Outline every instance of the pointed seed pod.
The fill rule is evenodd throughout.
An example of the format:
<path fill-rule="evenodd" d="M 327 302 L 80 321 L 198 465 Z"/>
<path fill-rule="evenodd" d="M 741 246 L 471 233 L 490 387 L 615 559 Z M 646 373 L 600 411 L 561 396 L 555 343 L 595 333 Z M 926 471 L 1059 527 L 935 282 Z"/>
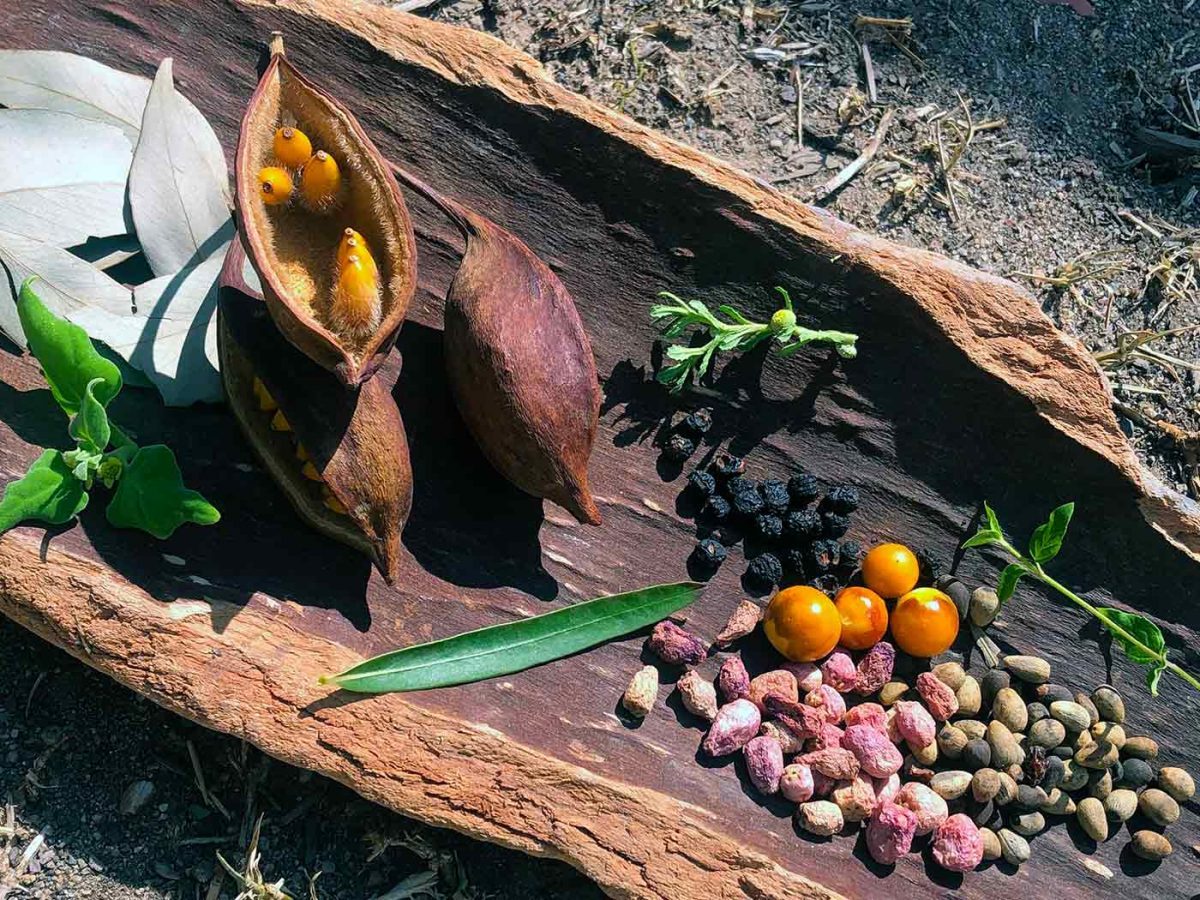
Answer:
<path fill-rule="evenodd" d="M 341 267 L 338 275 L 337 286 L 330 310 L 330 321 L 339 332 L 352 335 L 368 334 L 378 326 L 379 316 L 379 284 L 377 274 L 373 267 L 365 264 L 358 255 L 352 253 L 347 257 L 345 265 Z"/>
<path fill-rule="evenodd" d="M 405 428 L 390 392 L 380 379 L 370 379 L 356 390 L 347 390 L 337 378 L 290 345 L 276 328 L 261 297 L 250 291 L 241 275 L 245 257 L 238 239 L 232 243 L 221 276 L 218 304 L 218 351 L 228 402 L 253 448 L 302 518 L 323 533 L 366 553 L 390 584 L 397 576 L 401 551 L 400 536 L 411 506 L 412 476 Z M 278 404 L 274 417 L 260 410 L 254 386 L 255 378 Z M 306 458 L 302 466 L 295 462 L 301 447 Z"/>
<path fill-rule="evenodd" d="M 352 254 L 357 256 L 362 263 L 375 273 L 377 278 L 378 268 L 373 255 L 364 237 L 353 228 L 348 227 L 343 230 L 336 257 L 336 264 L 339 270 L 345 267 L 349 258 Z"/>
<path fill-rule="evenodd" d="M 320 213 L 330 212 L 340 205 L 342 180 L 340 168 L 335 158 L 323 150 L 319 150 L 304 164 L 300 177 L 302 198 L 309 208 Z"/>
<path fill-rule="evenodd" d="M 399 189 L 377 149 L 354 117 L 337 101 L 300 74 L 284 55 L 281 37 L 271 42 L 271 57 L 249 103 L 243 119 L 235 159 L 235 212 L 245 251 L 260 281 L 270 315 L 288 341 L 317 364 L 331 371 L 348 387 L 360 384 L 376 370 L 389 351 L 410 304 L 416 284 L 416 248 L 411 222 Z M 355 223 L 374 260 L 379 290 L 377 326 L 363 332 L 343 333 L 329 320 L 339 272 L 332 262 L 347 221 Z M 304 164 L 295 189 L 301 200 L 337 193 L 339 216 L 319 215 L 305 203 L 291 203 L 286 210 L 272 209 L 261 200 L 257 176 L 262 167 L 277 164 L 273 138 L 282 124 L 304 134 L 320 150 Z M 336 192 L 331 188 L 332 172 L 338 172 Z"/>
<path fill-rule="evenodd" d="M 313 153 L 311 141 L 304 132 L 292 127 L 286 126 L 278 129 L 275 133 L 273 140 L 273 149 L 276 159 L 284 166 L 295 169 L 301 167 L 309 160 Z"/>
<path fill-rule="evenodd" d="M 470 432 L 491 464 L 514 485 L 535 496 L 547 498 L 569 510 L 580 522 L 597 525 L 602 521 L 588 484 L 588 462 L 597 429 L 600 396 L 592 350 L 572 298 L 556 275 L 515 236 L 429 187 L 415 177 L 393 165 L 397 177 L 437 205 L 461 230 L 467 241 L 466 253 L 447 295 L 445 313 L 445 355 L 450 385 L 458 408 Z"/>
<path fill-rule="evenodd" d="M 285 169 L 274 166 L 266 166 L 259 171 L 258 178 L 260 195 L 264 203 L 270 206 L 286 204 L 289 200 L 293 191 L 293 182 L 291 177 Z"/>

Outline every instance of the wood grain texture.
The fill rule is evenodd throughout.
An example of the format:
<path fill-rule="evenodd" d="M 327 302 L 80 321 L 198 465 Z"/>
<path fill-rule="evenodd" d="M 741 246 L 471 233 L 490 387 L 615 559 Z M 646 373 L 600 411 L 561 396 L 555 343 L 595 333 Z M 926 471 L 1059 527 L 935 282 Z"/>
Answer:
<path fill-rule="evenodd" d="M 1034 842 L 1034 858 L 1017 876 L 993 867 L 960 880 L 914 854 L 888 874 L 867 862 L 860 836 L 819 843 L 794 833 L 785 805 L 753 796 L 735 763 L 700 763 L 697 723 L 670 700 L 634 729 L 616 715 L 617 698 L 640 662 L 638 637 L 507 679 L 402 697 L 353 699 L 318 688 L 314 678 L 362 656 L 607 592 L 681 578 L 695 533 L 680 471 L 660 465 L 654 442 L 677 405 L 652 380 L 648 302 L 659 289 L 770 314 L 773 284 L 789 288 L 804 319 L 861 333 L 860 359 L 843 364 L 820 352 L 783 362 L 758 355 L 731 361 L 717 375 L 716 423 L 703 452 L 718 444 L 749 455 L 756 475 L 781 475 L 803 464 L 826 482 L 853 481 L 864 494 L 852 535 L 865 542 L 894 536 L 950 558 L 985 497 L 1016 535 L 1026 535 L 1055 503 L 1077 500 L 1077 518 L 1055 574 L 1101 603 L 1117 598 L 1154 616 L 1183 663 L 1200 669 L 1198 621 L 1187 591 L 1200 574 L 1197 508 L 1144 478 L 1111 413 L 1103 379 L 1080 345 L 1059 333 L 1019 288 L 933 255 L 876 239 L 554 85 L 534 61 L 487 37 L 379 9 L 333 2 L 58 2 L 10 9 L 0 45 L 72 50 L 145 75 L 171 54 L 180 87 L 210 119 L 230 152 L 266 34 L 283 29 L 291 59 L 352 110 L 383 153 L 515 233 L 549 264 L 573 295 L 594 349 L 604 399 L 590 479 L 606 524 L 594 530 L 510 487 L 491 471 L 454 412 L 444 372 L 441 303 L 463 250 L 458 232 L 427 204 L 409 195 L 420 255 L 420 285 L 385 377 L 408 425 L 415 489 L 396 589 L 389 590 L 361 557 L 306 528 L 260 469 L 226 409 L 164 410 L 147 392 L 125 391 L 113 413 L 144 441 L 174 446 L 188 479 L 224 512 L 219 528 L 184 528 L 164 544 L 107 528 L 99 502 L 61 534 L 23 527 L 0 539 L 0 609 L 138 692 L 199 722 L 245 738 L 281 759 L 327 773 L 393 809 L 516 848 L 568 860 L 618 897 L 1025 896 L 1190 896 L 1198 873 L 1187 847 L 1200 840 L 1194 807 L 1170 831 L 1178 853 L 1151 872 L 1113 839 L 1093 852 L 1112 879 L 1085 867 L 1085 840 L 1061 825 Z M 1166 678 L 1161 702 L 1146 702 L 1137 669 L 1105 659 L 1073 610 L 1024 586 L 994 632 L 1000 642 L 1049 657 L 1061 682 L 1083 688 L 1111 678 L 1131 701 L 1133 727 L 1155 734 L 1167 759 L 1197 770 L 1197 698 Z M 0 476 L 7 480 L 66 435 L 33 363 L 0 355 Z M 712 637 L 739 599 L 740 559 L 730 559 L 689 615 L 695 630 Z M 993 580 L 998 567 L 974 553 L 958 569 L 967 580 Z M 744 648 L 752 668 L 768 658 L 761 643 Z"/>

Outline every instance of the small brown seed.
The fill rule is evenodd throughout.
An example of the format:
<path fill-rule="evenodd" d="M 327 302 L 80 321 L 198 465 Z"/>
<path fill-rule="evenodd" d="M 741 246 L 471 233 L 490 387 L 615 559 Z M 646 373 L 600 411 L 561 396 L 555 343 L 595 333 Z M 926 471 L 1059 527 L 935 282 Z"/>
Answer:
<path fill-rule="evenodd" d="M 1108 838 L 1108 823 L 1104 807 L 1100 800 L 1093 797 L 1086 797 L 1077 804 L 1077 818 L 1084 831 L 1095 841 L 1102 842 Z"/>
<path fill-rule="evenodd" d="M 1006 806 L 1012 803 L 1017 797 L 1019 786 L 1013 777 L 1005 771 L 998 772 L 1000 785 L 997 793 L 993 799 L 997 806 Z"/>
<path fill-rule="evenodd" d="M 658 673 L 654 666 L 647 665 L 638 671 L 631 680 L 622 697 L 622 705 L 630 714 L 642 719 L 649 714 L 656 700 L 659 686 Z"/>
<path fill-rule="evenodd" d="M 968 740 L 986 739 L 986 724 L 976 719 L 962 719 L 954 722 L 953 724 L 967 735 Z"/>
<path fill-rule="evenodd" d="M 939 745 L 936 740 L 923 747 L 915 748 L 911 747 L 909 748 L 914 761 L 920 765 L 928 767 L 934 765 L 938 759 L 939 751 Z"/>
<path fill-rule="evenodd" d="M 1125 707 L 1122 697 L 1116 689 L 1107 685 L 1102 685 L 1095 690 L 1091 696 L 1092 701 L 1099 713 L 1101 719 L 1122 725 L 1125 721 Z"/>
<path fill-rule="evenodd" d="M 1111 793 L 1113 785 L 1110 771 L 1106 769 L 1102 770 L 1088 770 L 1088 791 L 1089 795 L 1102 801 Z"/>
<path fill-rule="evenodd" d="M 1069 759 L 1064 762 L 1064 774 L 1060 786 L 1064 791 L 1073 792 L 1083 788 L 1088 784 L 1089 774 L 1087 769 L 1074 763 L 1073 759 Z"/>
<path fill-rule="evenodd" d="M 1028 738 L 1030 745 L 1051 749 L 1060 745 L 1066 738 L 1066 726 L 1055 718 L 1046 718 L 1035 722 L 1029 729 Z"/>
<path fill-rule="evenodd" d="M 934 666 L 931 670 L 936 677 L 954 691 L 957 691 L 966 677 L 966 673 L 961 664 L 956 662 L 947 662 Z"/>
<path fill-rule="evenodd" d="M 1002 828 L 997 836 L 1000 843 L 1004 860 L 1014 866 L 1019 866 L 1028 861 L 1031 855 L 1030 846 L 1027 840 L 1010 829 Z"/>
<path fill-rule="evenodd" d="M 1155 788 L 1148 788 L 1140 795 L 1138 805 L 1140 811 L 1156 824 L 1163 826 L 1172 825 L 1180 816 L 1180 806 L 1170 795 L 1163 791 Z"/>
<path fill-rule="evenodd" d="M 1087 768 L 1098 769 L 1107 769 L 1119 760 L 1119 751 L 1117 747 L 1107 741 L 1101 740 L 1079 749 L 1074 756 L 1074 761 Z"/>
<path fill-rule="evenodd" d="M 1003 723 L 1006 728 L 1013 732 L 1023 732 L 1028 725 L 1028 711 L 1024 702 L 1019 693 L 1014 688 L 1004 688 L 997 693 L 993 701 L 992 712 L 993 720 Z"/>
<path fill-rule="evenodd" d="M 1073 698 L 1074 702 L 1078 704 L 1088 711 L 1090 719 L 1090 724 L 1096 724 L 1101 719 L 1098 710 L 1088 694 L 1084 692 L 1076 692 Z"/>
<path fill-rule="evenodd" d="M 1035 811 L 1031 811 L 1013 817 L 1010 823 L 1010 828 L 1018 834 L 1026 837 L 1030 837 L 1038 834 L 1045 829 L 1045 820 L 1042 813 Z"/>
<path fill-rule="evenodd" d="M 880 689 L 879 696 L 879 702 L 885 707 L 889 707 L 899 700 L 902 699 L 909 689 L 909 685 L 901 681 L 889 681 Z"/>
<path fill-rule="evenodd" d="M 1021 763 L 1024 757 L 1024 753 L 1015 739 L 1011 730 L 999 721 L 992 721 L 987 728 L 987 741 L 992 750 L 992 767 L 1002 770 Z"/>
<path fill-rule="evenodd" d="M 1039 657 L 1026 655 L 1012 655 L 1004 658 L 1003 663 L 1005 668 L 1021 681 L 1032 684 L 1042 684 L 1049 681 L 1051 670 L 1050 664 L 1045 660 Z"/>
<path fill-rule="evenodd" d="M 1158 746 L 1156 741 L 1147 736 L 1135 736 L 1127 738 L 1122 750 L 1125 756 L 1145 760 L 1155 759 L 1158 755 Z"/>
<path fill-rule="evenodd" d="M 937 794 L 947 800 L 954 800 L 964 795 L 972 783 L 972 773 L 960 770 L 950 770 L 935 774 L 930 785 Z"/>
<path fill-rule="evenodd" d="M 972 591 L 969 608 L 969 617 L 976 626 L 983 628 L 991 624 L 1000 610 L 1000 603 L 996 592 L 990 588 L 980 587 Z"/>
<path fill-rule="evenodd" d="M 1182 803 L 1189 801 L 1196 793 L 1195 783 L 1191 776 L 1186 770 L 1176 767 L 1164 767 L 1159 772 L 1157 781 L 1158 787 L 1176 801 Z"/>
<path fill-rule="evenodd" d="M 737 606 L 724 627 L 714 640 L 714 645 L 724 649 L 734 642 L 754 631 L 762 617 L 764 611 L 758 604 L 747 598 L 741 598 Z"/>
<path fill-rule="evenodd" d="M 1131 818 L 1138 808 L 1138 796 L 1134 791 L 1127 789 L 1117 789 L 1112 791 L 1104 801 L 1106 814 L 1110 821 L 1122 823 Z"/>
<path fill-rule="evenodd" d="M 1131 840 L 1131 851 L 1141 858 L 1151 861 L 1159 861 L 1172 854 L 1173 848 L 1166 836 L 1152 830 L 1142 830 L 1135 833 Z"/>
<path fill-rule="evenodd" d="M 1076 803 L 1070 795 L 1059 788 L 1053 788 L 1040 808 L 1042 813 L 1061 816 L 1068 816 L 1076 813 Z"/>
<path fill-rule="evenodd" d="M 1055 701 L 1050 704 L 1049 709 L 1051 716 L 1062 723 L 1069 732 L 1086 732 L 1092 723 L 1089 711 L 1084 707 L 1072 701 Z"/>
<path fill-rule="evenodd" d="M 716 717 L 718 706 L 716 688 L 712 683 L 704 679 L 696 670 L 692 669 L 679 679 L 676 686 L 681 698 L 682 703 L 687 711 L 703 719 L 707 722 L 712 722 Z"/>
<path fill-rule="evenodd" d="M 1091 725 L 1090 734 L 1095 741 L 1106 740 L 1120 750 L 1126 741 L 1126 733 L 1121 725 L 1105 721 L 1101 721 Z"/>
<path fill-rule="evenodd" d="M 982 768 L 974 773 L 971 783 L 972 795 L 977 802 L 984 803 L 994 799 L 1001 789 L 1001 775 L 993 768 Z"/>
<path fill-rule="evenodd" d="M 993 860 L 1001 858 L 1002 853 L 1002 847 L 997 834 L 989 828 L 984 827 L 979 829 L 980 837 L 983 844 L 983 860 Z"/>
<path fill-rule="evenodd" d="M 959 759 L 967 743 L 967 737 L 962 731 L 953 725 L 947 723 L 942 726 L 937 735 L 937 745 L 940 755 L 948 759 Z"/>
<path fill-rule="evenodd" d="M 982 705 L 982 698 L 980 684 L 974 677 L 968 674 L 956 691 L 956 696 L 959 706 L 959 715 L 972 716 L 978 714 Z"/>

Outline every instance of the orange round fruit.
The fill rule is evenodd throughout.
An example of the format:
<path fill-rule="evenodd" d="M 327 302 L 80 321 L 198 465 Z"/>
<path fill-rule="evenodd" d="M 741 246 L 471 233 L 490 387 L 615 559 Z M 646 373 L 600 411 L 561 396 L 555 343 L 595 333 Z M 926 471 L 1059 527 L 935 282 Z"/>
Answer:
<path fill-rule="evenodd" d="M 842 625 L 840 643 L 850 650 L 862 650 L 870 648 L 882 638 L 887 630 L 889 618 L 885 600 L 867 587 L 851 586 L 844 589 L 836 596 L 835 605 L 841 617 Z"/>
<path fill-rule="evenodd" d="M 945 593 L 933 588 L 918 588 L 908 592 L 898 600 L 891 615 L 891 629 L 893 640 L 900 649 L 912 656 L 924 658 L 935 656 L 950 648 L 957 636 L 959 628 L 959 615 L 955 604 Z"/>
<path fill-rule="evenodd" d="M 919 564 L 914 554 L 906 546 L 896 543 L 886 543 L 875 547 L 868 552 L 862 563 L 862 576 L 866 586 L 884 598 L 895 599 L 915 588 L 919 575 Z"/>
<path fill-rule="evenodd" d="M 764 618 L 764 631 L 773 646 L 788 659 L 794 662 L 810 662 L 824 657 L 837 646 L 842 632 L 842 620 L 834 604 L 823 592 L 809 586 L 793 586 L 780 591 L 770 602 Z"/>

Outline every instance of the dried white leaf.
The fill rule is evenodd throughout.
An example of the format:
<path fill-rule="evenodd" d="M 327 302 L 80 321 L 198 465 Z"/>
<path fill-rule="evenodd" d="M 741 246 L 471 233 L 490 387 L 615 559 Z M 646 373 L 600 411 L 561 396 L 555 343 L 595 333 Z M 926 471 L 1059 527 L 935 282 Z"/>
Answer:
<path fill-rule="evenodd" d="M 174 89 L 171 58 L 162 62 L 153 82 L 141 124 L 141 135 L 134 153 L 129 180 L 129 198 L 137 235 L 152 271 L 161 277 L 200 263 L 212 255 L 223 240 L 218 233 L 230 222 L 230 194 L 228 168 L 219 140 L 204 117 Z"/>
<path fill-rule="evenodd" d="M 0 221 L 5 229 L 62 247 L 83 243 L 91 236 L 101 237 L 126 233 L 130 229 L 124 215 L 125 187 L 131 163 L 131 143 L 118 128 L 65 113 L 26 109 L 22 110 L 0 110 L 0 146 L 5 150 L 5 163 L 0 168 Z"/>
<path fill-rule="evenodd" d="M 121 129 L 133 144 L 137 141 L 143 112 L 151 86 L 150 79 L 116 70 L 88 58 L 67 52 L 32 50 L 0 50 L 0 105 L 13 109 L 39 109 L 57 111 L 115 126 Z"/>
<path fill-rule="evenodd" d="M 137 255 L 140 251 L 140 247 L 134 235 L 120 235 L 103 238 L 93 238 L 82 244 L 69 248 L 73 254 L 89 262 L 97 268 L 105 270 L 115 266 Z"/>
<path fill-rule="evenodd" d="M 118 316 L 130 314 L 133 299 L 129 290 L 87 262 L 56 246 L 12 232 L 0 230 L 0 258 L 11 269 L 14 283 L 19 284 L 32 274 L 40 277 L 34 288 L 52 312 L 74 320 L 80 311 L 97 305 L 119 325 Z M 0 329 L 23 348 L 27 344 L 16 312 L 15 298 L 9 290 L 5 289 L 0 294 Z"/>

